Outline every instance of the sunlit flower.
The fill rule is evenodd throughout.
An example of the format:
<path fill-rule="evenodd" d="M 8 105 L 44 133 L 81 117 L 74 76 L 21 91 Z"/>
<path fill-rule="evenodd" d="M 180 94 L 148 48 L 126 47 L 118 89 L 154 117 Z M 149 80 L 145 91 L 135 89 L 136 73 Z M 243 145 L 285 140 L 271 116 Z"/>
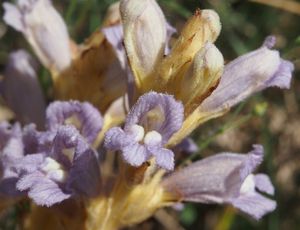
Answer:
<path fill-rule="evenodd" d="M 165 44 L 166 40 L 151 40 L 151 34 L 156 34 L 156 29 L 166 32 L 166 24 L 160 20 L 155 27 L 146 27 L 140 31 L 138 25 L 146 20 L 150 25 L 160 11 L 147 11 L 147 7 L 152 7 L 156 9 L 157 5 L 155 1 L 129 1 L 121 1 L 120 7 L 123 24 L 125 49 L 134 78 L 138 96 L 152 89 L 153 90 L 170 94 L 183 103 L 185 116 L 182 128 L 169 141 L 169 146 L 173 146 L 179 143 L 196 128 L 202 123 L 208 120 L 222 115 L 239 102 L 252 94 L 268 87 L 275 86 L 282 88 L 289 88 L 293 64 L 280 58 L 279 53 L 271 49 L 275 43 L 275 37 L 268 37 L 261 48 L 240 57 L 225 66 L 222 55 L 212 43 L 216 40 L 220 32 L 221 27 L 218 15 L 213 10 L 197 10 L 185 25 L 168 55 L 164 57 L 159 44 Z M 142 60 L 147 60 L 148 64 L 141 64 Z M 143 50 L 151 52 L 140 54 Z M 148 15 L 140 19 L 141 14 Z M 139 8 L 139 14 L 134 10 Z M 153 56 L 152 52 L 156 52 Z"/>
<path fill-rule="evenodd" d="M 36 64 L 26 51 L 18 51 L 11 54 L 1 84 L 1 92 L 7 104 L 17 114 L 14 126 L 6 122 L 0 124 L 0 161 L 1 165 L 0 194 L 1 201 L 8 198 L 14 203 L 29 197 L 32 206 L 24 222 L 28 229 L 34 229 L 36 223 L 43 222 L 52 229 L 64 228 L 69 229 L 101 229 L 112 230 L 137 224 L 152 216 L 159 208 L 170 207 L 182 202 L 229 204 L 257 220 L 276 208 L 276 202 L 260 193 L 274 195 L 274 187 L 266 174 L 252 174 L 262 162 L 264 152 L 262 145 L 253 145 L 253 150 L 246 154 L 222 153 L 194 162 L 184 167 L 176 168 L 178 158 L 175 154 L 198 152 L 197 145 L 187 136 L 203 122 L 222 115 L 235 105 L 251 95 L 268 87 L 289 88 L 294 67 L 292 63 L 281 58 L 278 51 L 272 49 L 276 38 L 269 36 L 261 47 L 232 61 L 225 65 L 223 56 L 214 43 L 220 34 L 221 26 L 218 14 L 212 10 L 197 10 L 190 18 L 171 47 L 169 41 L 175 30 L 167 21 L 156 0 L 123 0 L 111 6 L 101 27 L 79 46 L 70 40 L 66 25 L 49 0 L 18 0 L 16 4 L 4 3 L 4 21 L 23 34 L 44 66 L 51 72 L 55 100 L 46 109 L 44 97 L 38 82 Z M 3 202 L 0 207 L 6 207 L 12 203 Z M 25 125 L 21 128 L 18 121 Z"/>

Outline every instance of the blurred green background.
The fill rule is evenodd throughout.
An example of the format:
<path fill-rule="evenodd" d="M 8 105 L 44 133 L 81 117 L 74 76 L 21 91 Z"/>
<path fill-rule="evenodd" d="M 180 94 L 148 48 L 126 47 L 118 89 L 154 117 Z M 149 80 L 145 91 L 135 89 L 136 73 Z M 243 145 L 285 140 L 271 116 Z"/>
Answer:
<path fill-rule="evenodd" d="M 253 1 L 239 0 L 158 0 L 168 20 L 179 31 L 188 17 L 198 8 L 202 9 L 209 8 L 213 9 L 219 13 L 222 24 L 222 32 L 216 43 L 227 62 L 239 55 L 259 47 L 266 36 L 271 34 L 276 35 L 277 39 L 276 49 L 280 50 L 284 58 L 288 59 L 294 62 L 296 69 L 290 90 L 269 89 L 260 94 L 254 96 L 232 110 L 228 115 L 201 126 L 193 135 L 200 148 L 199 158 L 223 151 L 242 152 L 248 152 L 252 143 L 260 143 L 264 145 L 266 154 L 265 160 L 259 171 L 269 174 L 276 188 L 276 199 L 279 207 L 272 213 L 263 218 L 260 222 L 256 222 L 236 212 L 233 208 L 223 206 L 196 204 L 186 204 L 181 212 L 174 209 L 160 210 L 152 219 L 130 229 L 168 229 L 172 230 L 187 229 L 214 229 L 218 230 L 261 229 L 277 230 L 282 229 L 292 230 L 300 229 L 300 114 L 299 110 L 300 102 L 300 83 L 299 79 L 300 59 L 300 1 L 276 0 L 259 0 Z M 71 36 L 79 44 L 101 25 L 106 9 L 115 0 L 53 0 L 54 4 L 65 19 Z M 10 51 L 21 48 L 30 49 L 23 37 L 13 29 L 9 28 L 0 19 L 0 73 L 3 69 Z M 13 221 L 1 218 L 0 229 L 17 229 Z M 47 72 L 43 71 L 41 80 L 44 86 L 49 86 Z M 11 220 L 15 219 L 19 207 L 10 212 Z M 4 15 L 1 7 L 0 15 Z"/>

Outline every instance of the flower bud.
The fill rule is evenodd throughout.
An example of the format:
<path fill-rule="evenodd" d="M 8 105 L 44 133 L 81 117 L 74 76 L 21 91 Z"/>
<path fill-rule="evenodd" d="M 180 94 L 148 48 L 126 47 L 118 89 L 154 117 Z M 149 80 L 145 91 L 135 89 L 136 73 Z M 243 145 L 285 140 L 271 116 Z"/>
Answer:
<path fill-rule="evenodd" d="M 222 74 L 224 65 L 224 60 L 222 55 L 215 45 L 208 43 L 195 55 L 193 63 L 189 70 L 184 77 L 182 84 L 179 98 L 182 100 L 185 106 L 185 113 L 188 114 L 198 107 L 203 100 L 210 95 L 217 85 Z M 180 86 L 177 87 L 180 88 Z"/>
<path fill-rule="evenodd" d="M 175 81 L 186 72 L 192 63 L 192 61 L 196 53 L 204 46 L 206 42 L 214 42 L 218 36 L 220 32 L 221 28 L 219 17 L 217 13 L 211 10 L 197 10 L 195 14 L 191 17 L 184 27 L 182 31 L 180 36 L 175 43 L 170 55 L 164 59 L 162 64 L 159 70 L 159 74 L 160 82 L 162 79 L 165 83 L 169 81 Z"/>
<path fill-rule="evenodd" d="M 71 56 L 68 32 L 65 24 L 62 18 L 53 6 L 49 0 L 32 0 L 34 1 L 25 0 L 21 1 L 19 0 L 16 5 L 8 3 L 3 4 L 5 10 L 4 21 L 18 31 L 22 32 L 27 40 L 33 48 L 35 52 L 45 67 L 46 67 L 56 72 L 60 72 L 67 67 L 68 67 L 71 61 Z"/>
<path fill-rule="evenodd" d="M 229 109 L 249 96 L 266 88 L 274 86 L 281 88 L 289 88 L 294 67 L 294 64 L 281 58 L 278 51 L 272 50 L 270 49 L 274 43 L 272 37 L 268 37 L 266 41 L 261 48 L 241 56 L 226 65 L 219 84 L 215 90 L 196 108 L 186 117 L 182 127 L 176 134 L 172 136 L 168 143 L 169 146 L 173 146 L 177 144 L 193 131 L 198 126 L 206 121 L 220 116 L 226 113 Z"/>
<path fill-rule="evenodd" d="M 125 46 L 128 58 L 135 77 L 136 84 L 138 88 L 142 88 L 143 80 L 153 73 L 154 66 L 161 60 L 163 56 L 167 37 L 166 30 L 166 21 L 162 12 L 155 0 L 122 0 L 120 7 L 121 15 L 124 27 L 124 38 Z"/>

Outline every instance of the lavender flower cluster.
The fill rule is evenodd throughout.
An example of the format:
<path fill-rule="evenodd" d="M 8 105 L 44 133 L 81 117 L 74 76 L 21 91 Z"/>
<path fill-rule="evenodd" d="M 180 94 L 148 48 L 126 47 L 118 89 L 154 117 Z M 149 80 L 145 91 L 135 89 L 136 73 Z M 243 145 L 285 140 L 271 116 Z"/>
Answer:
<path fill-rule="evenodd" d="M 176 30 L 169 25 L 155 0 L 123 0 L 110 8 L 103 25 L 86 43 L 79 45 L 70 40 L 65 24 L 49 0 L 18 0 L 16 4 L 4 3 L 5 22 L 24 35 L 43 65 L 51 72 L 55 101 L 47 105 L 37 77 L 38 63 L 24 50 L 15 51 L 9 57 L 1 86 L 1 92 L 6 104 L 14 113 L 15 122 L 3 121 L 0 125 L 0 163 L 1 167 L 0 188 L 0 200 L 5 208 L 29 197 L 38 206 L 52 207 L 70 200 L 84 202 L 80 209 L 85 209 L 88 217 L 83 221 L 87 229 L 116 229 L 141 222 L 160 208 L 184 201 L 191 202 L 229 204 L 258 220 L 276 208 L 276 202 L 263 194 L 274 195 L 274 188 L 267 174 L 253 174 L 256 168 L 262 163 L 264 151 L 262 145 L 253 145 L 253 149 L 247 154 L 231 153 L 220 153 L 192 163 L 184 168 L 176 169 L 175 153 L 180 149 L 197 151 L 193 143 L 187 140 L 188 135 L 203 122 L 222 115 L 232 107 L 252 94 L 272 86 L 289 89 L 294 64 L 281 58 L 278 52 L 272 49 L 275 43 L 275 37 L 269 36 L 260 48 L 242 56 L 225 65 L 222 54 L 213 43 L 219 34 L 221 27 L 217 13 L 211 10 L 197 11 L 188 21 L 175 43 L 171 47 L 169 41 Z M 123 159 L 116 164 L 108 161 L 111 156 Z M 141 195 L 147 204 L 140 204 Z"/>
<path fill-rule="evenodd" d="M 34 124 L 25 125 L 22 130 L 19 123 L 12 125 L 5 122 L 1 124 L 1 139 L 2 143 L 1 152 L 2 166 L 3 174 L 1 184 L 2 196 L 23 196 L 27 194 L 36 204 L 41 205 L 50 206 L 57 203 L 74 196 L 96 196 L 99 192 L 101 181 L 96 151 L 91 146 L 91 144 L 97 136 L 102 127 L 102 118 L 98 110 L 88 103 L 72 102 L 54 102 L 47 107 L 46 114 L 46 121 L 47 123 L 45 131 L 37 131 Z M 68 121 L 68 119 L 73 119 L 74 123 Z"/>

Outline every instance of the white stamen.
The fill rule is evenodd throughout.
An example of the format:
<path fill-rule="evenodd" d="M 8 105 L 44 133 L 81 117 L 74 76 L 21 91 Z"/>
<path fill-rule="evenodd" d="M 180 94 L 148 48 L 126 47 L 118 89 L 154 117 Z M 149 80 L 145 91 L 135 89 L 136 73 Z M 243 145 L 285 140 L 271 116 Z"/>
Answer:
<path fill-rule="evenodd" d="M 151 131 L 149 132 L 145 135 L 144 142 L 146 145 L 155 145 L 159 144 L 162 140 L 162 138 L 161 134 L 156 131 Z"/>
<path fill-rule="evenodd" d="M 47 175 L 49 178 L 57 182 L 63 182 L 65 181 L 67 177 L 67 173 L 62 169 L 58 169 L 58 170 L 48 172 Z"/>
<path fill-rule="evenodd" d="M 243 194 L 252 193 L 250 192 L 255 192 L 255 183 L 254 176 L 255 175 L 251 174 L 247 176 L 242 185 L 240 189 L 240 193 Z"/>
<path fill-rule="evenodd" d="M 134 124 L 136 125 L 132 125 L 129 129 L 129 132 L 135 135 L 135 139 L 134 140 L 138 142 L 143 140 L 145 132 L 144 133 L 144 128 L 141 126 Z"/>
<path fill-rule="evenodd" d="M 61 167 L 61 165 L 55 160 L 49 157 L 48 156 L 45 160 L 45 162 L 41 165 L 41 169 L 45 172 L 47 172 L 60 169 Z"/>
<path fill-rule="evenodd" d="M 52 158 L 51 157 L 47 157 L 44 162 L 41 166 L 41 170 L 47 175 L 47 177 L 55 181 L 59 182 L 63 182 L 65 181 L 67 176 L 67 172 L 65 172 L 62 165 Z"/>

